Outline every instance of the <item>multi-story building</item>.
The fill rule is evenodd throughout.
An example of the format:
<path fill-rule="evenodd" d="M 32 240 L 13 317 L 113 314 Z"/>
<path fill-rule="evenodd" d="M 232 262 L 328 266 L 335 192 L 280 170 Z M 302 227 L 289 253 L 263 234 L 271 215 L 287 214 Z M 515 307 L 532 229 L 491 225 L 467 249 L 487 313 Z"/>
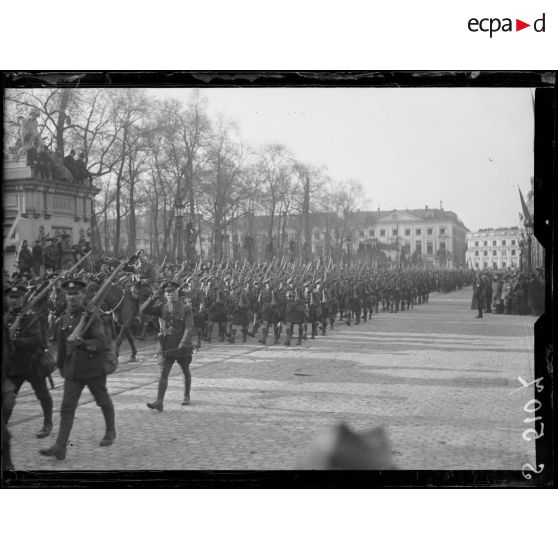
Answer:
<path fill-rule="evenodd" d="M 509 227 L 507 228 L 500 228 L 480 229 L 467 235 L 467 263 L 468 267 L 476 269 L 494 269 L 519 268 L 521 255 L 520 240 L 520 231 L 518 227 Z"/>
<path fill-rule="evenodd" d="M 431 267 L 455 268 L 465 266 L 466 240 L 467 229 L 454 212 L 425 207 L 425 209 L 381 211 L 358 211 L 342 216 L 332 213 L 314 213 L 309 216 L 310 242 L 309 252 L 313 258 L 332 258 L 336 261 L 343 260 L 347 262 L 358 260 L 365 262 L 379 261 L 406 262 Z M 233 221 L 221 232 L 222 250 L 223 256 L 231 258 L 265 258 L 272 254 L 279 258 L 295 258 L 305 252 L 305 228 L 303 214 L 294 214 L 285 216 L 275 216 L 272 224 L 268 215 L 246 215 Z M 197 231 L 196 250 L 199 256 L 205 260 L 215 257 L 214 247 L 215 243 L 212 224 L 197 216 L 195 226 Z M 136 246 L 153 254 L 154 236 L 148 215 L 139 215 L 136 220 Z M 113 223 L 109 223 L 109 246 L 113 243 Z M 124 248 L 126 235 L 124 226 L 121 234 Z"/>

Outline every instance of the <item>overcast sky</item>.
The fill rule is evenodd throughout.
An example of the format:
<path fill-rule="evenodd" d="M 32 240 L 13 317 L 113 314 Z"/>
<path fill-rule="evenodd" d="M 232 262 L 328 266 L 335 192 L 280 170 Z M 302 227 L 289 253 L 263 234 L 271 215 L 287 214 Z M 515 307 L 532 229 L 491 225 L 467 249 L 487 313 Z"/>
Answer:
<path fill-rule="evenodd" d="M 326 166 L 331 177 L 337 180 L 355 179 L 362 184 L 371 203 L 367 209 L 408 209 L 439 206 L 442 200 L 444 209 L 455 211 L 469 229 L 518 225 L 518 214 L 521 209 L 516 185 L 527 195 L 533 170 L 533 140 L 534 130 L 531 91 L 527 89 L 424 89 L 270 88 L 246 89 L 203 89 L 202 94 L 208 99 L 208 111 L 214 116 L 223 114 L 237 122 L 241 138 L 253 147 L 270 142 L 286 144 L 301 161 Z M 151 94 L 187 99 L 191 90 L 151 90 Z"/>

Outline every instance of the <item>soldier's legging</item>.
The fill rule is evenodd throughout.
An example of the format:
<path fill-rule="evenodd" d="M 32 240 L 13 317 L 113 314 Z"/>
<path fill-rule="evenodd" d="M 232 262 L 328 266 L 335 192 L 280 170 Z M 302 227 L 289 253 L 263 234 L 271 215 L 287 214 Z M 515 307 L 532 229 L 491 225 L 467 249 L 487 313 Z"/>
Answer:
<path fill-rule="evenodd" d="M 21 387 L 25 381 L 29 382 L 35 394 L 41 405 L 44 417 L 44 422 L 48 424 L 52 424 L 53 405 L 53 401 L 47 386 L 47 382 L 45 377 L 41 377 L 37 374 L 33 373 L 33 374 L 10 377 L 10 380 L 14 387 L 14 397 L 16 397 Z M 13 410 L 13 406 L 8 409 L 3 409 L 3 414 L 5 422 L 8 423 Z"/>
<path fill-rule="evenodd" d="M 64 389 L 60 413 L 60 425 L 56 445 L 63 448 L 67 446 L 74 419 L 76 409 L 83 390 L 87 385 L 97 404 L 102 410 L 107 429 L 114 429 L 114 409 L 112 401 L 106 387 L 107 376 L 103 375 L 83 380 L 64 380 Z"/>
<path fill-rule="evenodd" d="M 160 369 L 160 377 L 158 387 L 157 401 L 162 403 L 168 386 L 168 378 L 172 367 L 175 361 L 179 364 L 184 376 L 185 382 L 184 394 L 189 397 L 191 385 L 191 373 L 189 369 L 189 365 L 192 360 L 192 355 L 178 357 L 160 356 L 158 361 Z"/>

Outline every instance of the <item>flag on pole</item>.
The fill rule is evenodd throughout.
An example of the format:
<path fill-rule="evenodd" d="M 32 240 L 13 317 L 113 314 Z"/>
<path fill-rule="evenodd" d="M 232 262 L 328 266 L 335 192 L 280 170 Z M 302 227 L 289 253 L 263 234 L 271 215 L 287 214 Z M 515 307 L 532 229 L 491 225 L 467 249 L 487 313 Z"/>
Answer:
<path fill-rule="evenodd" d="M 522 208 L 523 214 L 526 224 L 532 224 L 533 220 L 526 204 L 520 188 L 518 187 Z"/>

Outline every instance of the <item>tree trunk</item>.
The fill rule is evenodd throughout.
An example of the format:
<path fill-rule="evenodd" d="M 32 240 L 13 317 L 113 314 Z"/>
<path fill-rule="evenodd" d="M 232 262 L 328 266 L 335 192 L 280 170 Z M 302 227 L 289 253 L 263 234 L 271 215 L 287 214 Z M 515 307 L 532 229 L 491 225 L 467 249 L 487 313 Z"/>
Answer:
<path fill-rule="evenodd" d="M 135 181 L 132 173 L 130 176 L 129 201 L 129 229 L 128 248 L 131 255 L 137 251 L 136 245 L 137 241 L 135 202 Z"/>
<path fill-rule="evenodd" d="M 124 136 L 122 146 L 121 161 L 117 176 L 116 185 L 116 192 L 115 207 L 116 211 L 114 249 L 115 257 L 118 257 L 120 250 L 120 236 L 121 226 L 120 222 L 121 218 L 121 191 L 123 170 L 126 158 L 125 149 L 127 141 L 128 128 L 127 124 L 124 128 Z"/>
<path fill-rule="evenodd" d="M 305 179 L 303 207 L 304 231 L 305 245 L 304 260 L 307 264 L 311 259 L 311 241 L 312 243 L 311 235 L 309 215 L 310 211 L 310 180 L 308 174 L 306 174 Z"/>
<path fill-rule="evenodd" d="M 64 156 L 64 130 L 66 118 L 66 110 L 70 99 L 71 91 L 70 89 L 62 89 L 61 93 L 59 110 L 56 128 L 56 136 L 57 150 L 63 158 Z"/>

